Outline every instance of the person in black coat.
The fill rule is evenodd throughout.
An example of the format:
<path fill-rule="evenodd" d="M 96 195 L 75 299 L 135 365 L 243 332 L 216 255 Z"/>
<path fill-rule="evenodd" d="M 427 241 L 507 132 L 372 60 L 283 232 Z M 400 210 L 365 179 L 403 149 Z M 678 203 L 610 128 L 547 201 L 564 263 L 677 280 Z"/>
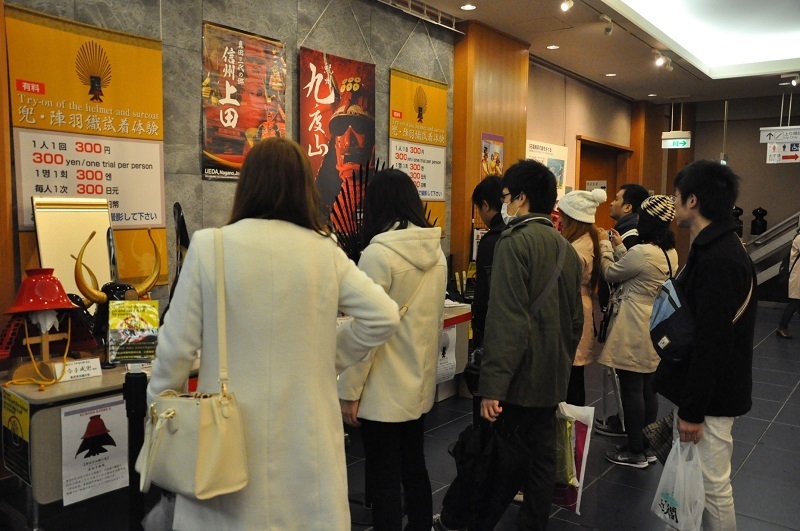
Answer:
<path fill-rule="evenodd" d="M 731 432 L 735 417 L 746 414 L 751 408 L 753 342 L 757 303 L 755 269 L 736 233 L 731 213 L 739 191 L 739 178 L 729 167 L 714 161 L 697 161 L 685 167 L 675 178 L 675 218 L 679 227 L 690 230 L 691 246 L 686 265 L 677 278 L 677 283 L 683 288 L 695 324 L 694 341 L 689 359 L 679 364 L 662 359 L 656 373 L 655 390 L 678 406 L 678 428 L 681 441 L 695 443 L 700 453 L 706 494 L 703 518 L 703 530 L 735 530 L 735 511 L 730 477 L 733 442 Z M 738 320 L 734 317 L 743 310 Z"/>
<path fill-rule="evenodd" d="M 482 180 L 475 188 L 472 195 L 472 202 L 484 224 L 490 229 L 484 234 L 478 245 L 476 264 L 476 280 L 474 296 L 472 304 L 472 316 L 473 344 L 475 348 L 482 347 L 483 341 L 484 329 L 489 300 L 490 278 L 494 255 L 495 246 L 505 226 L 500 212 L 502 205 L 502 179 L 493 175 Z"/>

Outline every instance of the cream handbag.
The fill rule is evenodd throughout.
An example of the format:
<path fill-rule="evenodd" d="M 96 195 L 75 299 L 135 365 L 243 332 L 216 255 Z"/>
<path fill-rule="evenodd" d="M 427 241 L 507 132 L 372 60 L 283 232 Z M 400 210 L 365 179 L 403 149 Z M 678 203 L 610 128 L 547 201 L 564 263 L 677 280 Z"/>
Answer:
<path fill-rule="evenodd" d="M 173 390 L 167 390 L 157 395 L 150 407 L 145 430 L 145 440 L 135 465 L 136 471 L 140 473 L 140 491 L 148 492 L 151 482 L 166 490 L 194 499 L 205 499 L 238 491 L 247 485 L 248 477 L 242 418 L 234 394 L 228 391 L 226 315 L 222 235 L 220 229 L 215 229 L 216 277 L 219 347 L 219 379 L 221 391 L 215 394 L 182 394 Z"/>

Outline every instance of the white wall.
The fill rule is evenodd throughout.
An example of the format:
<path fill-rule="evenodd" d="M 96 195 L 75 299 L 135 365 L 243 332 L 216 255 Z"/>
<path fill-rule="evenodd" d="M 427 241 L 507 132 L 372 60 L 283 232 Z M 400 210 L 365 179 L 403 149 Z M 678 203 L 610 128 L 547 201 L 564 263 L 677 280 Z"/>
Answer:
<path fill-rule="evenodd" d="M 599 91 L 572 79 L 531 63 L 529 74 L 529 91 L 527 125 L 527 138 L 552 144 L 568 146 L 569 152 L 566 180 L 568 186 L 574 186 L 576 139 L 578 135 L 624 146 L 630 146 L 631 107 L 628 103 Z"/>

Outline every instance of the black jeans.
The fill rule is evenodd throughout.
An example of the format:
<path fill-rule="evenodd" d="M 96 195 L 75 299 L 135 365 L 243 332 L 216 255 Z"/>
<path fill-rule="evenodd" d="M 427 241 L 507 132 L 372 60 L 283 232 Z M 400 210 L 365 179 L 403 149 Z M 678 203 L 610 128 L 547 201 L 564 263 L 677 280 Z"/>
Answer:
<path fill-rule="evenodd" d="M 420 419 L 397 423 L 380 422 L 360 419 L 366 459 L 366 477 L 367 495 L 372 504 L 373 527 L 377 531 L 399 531 L 402 527 L 401 483 L 405 494 L 406 510 L 409 518 L 405 531 L 430 531 L 432 524 L 432 497 L 431 486 L 425 462 L 423 447 L 424 435 L 424 415 Z"/>
<path fill-rule="evenodd" d="M 572 365 L 568 387 L 566 401 L 569 404 L 580 406 L 585 406 L 585 389 L 584 366 L 576 366 Z"/>
<path fill-rule="evenodd" d="M 779 327 L 784 329 L 788 328 L 791 319 L 794 313 L 800 311 L 800 299 L 794 299 L 790 298 L 780 320 Z"/>
<path fill-rule="evenodd" d="M 638 454 L 642 453 L 646 447 L 646 440 L 643 435 L 642 430 L 645 426 L 655 421 L 658 413 L 658 400 L 653 388 L 654 373 L 639 373 L 617 369 L 616 371 L 620 385 L 620 394 L 624 415 L 624 420 L 629 450 Z"/>
<path fill-rule="evenodd" d="M 517 525 L 519 530 L 545 530 L 548 523 L 555 483 L 556 454 L 555 417 L 556 407 L 525 407 L 504 403 L 501 417 L 507 429 L 517 429 L 519 434 L 529 453 L 530 459 L 529 469 L 522 487 L 524 500 L 517 517 Z M 469 524 L 463 520 L 467 512 L 463 505 L 468 495 L 464 481 L 456 477 L 446 493 L 441 514 L 442 522 L 446 527 L 453 529 L 464 528 Z M 485 514 L 478 523 L 470 526 L 470 531 L 492 531 L 503 514 L 506 507 L 497 507 Z"/>

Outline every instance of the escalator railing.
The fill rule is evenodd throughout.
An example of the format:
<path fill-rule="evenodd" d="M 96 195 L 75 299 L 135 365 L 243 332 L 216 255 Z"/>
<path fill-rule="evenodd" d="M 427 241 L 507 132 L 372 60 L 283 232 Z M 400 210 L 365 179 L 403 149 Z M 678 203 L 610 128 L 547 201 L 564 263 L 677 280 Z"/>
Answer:
<path fill-rule="evenodd" d="M 757 281 L 759 286 L 763 285 L 765 289 L 760 288 L 759 299 L 765 300 L 786 301 L 785 286 L 776 286 L 775 280 L 779 273 L 782 261 L 788 256 L 792 241 L 800 228 L 800 212 L 797 212 L 762 234 L 755 236 L 745 243 L 745 247 L 755 266 L 757 273 Z"/>

